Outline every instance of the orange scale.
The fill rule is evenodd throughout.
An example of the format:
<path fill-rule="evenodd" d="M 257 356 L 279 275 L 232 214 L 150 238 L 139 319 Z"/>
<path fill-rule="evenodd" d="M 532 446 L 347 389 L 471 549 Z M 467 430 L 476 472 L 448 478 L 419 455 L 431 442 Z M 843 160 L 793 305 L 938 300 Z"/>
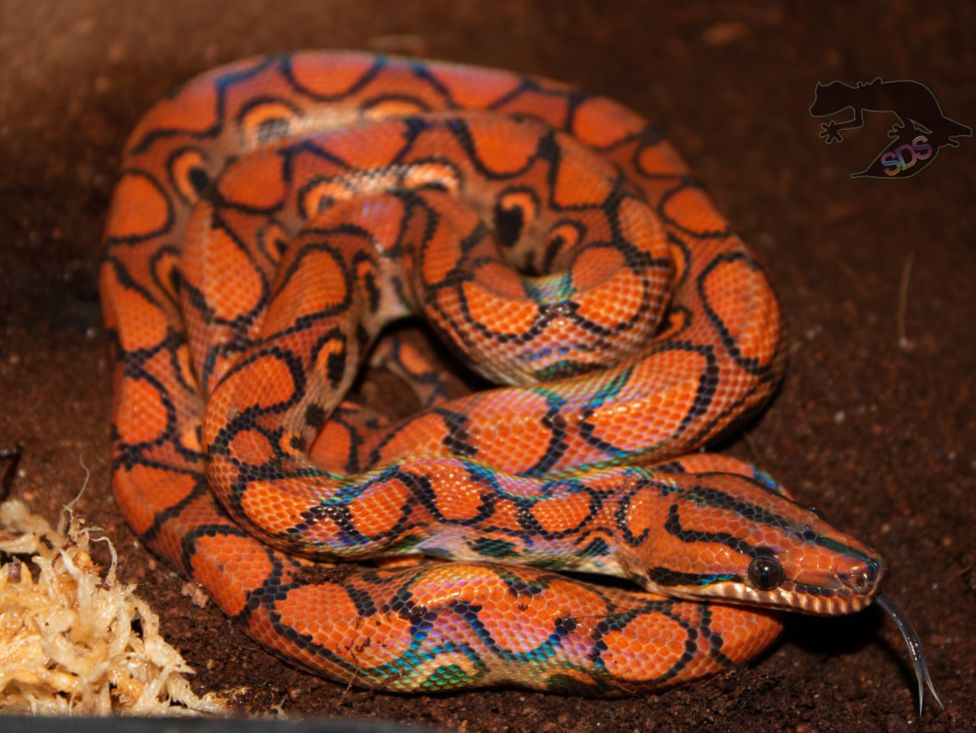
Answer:
<path fill-rule="evenodd" d="M 536 649 L 548 640 L 555 630 L 556 622 L 567 614 L 560 604 L 554 602 L 547 590 L 533 595 L 526 594 L 520 595 L 507 594 L 494 596 L 492 603 L 484 603 L 478 618 L 496 645 L 513 653 L 526 653 Z"/>
<path fill-rule="evenodd" d="M 527 331 L 538 316 L 539 310 L 535 303 L 527 299 L 517 300 L 501 299 L 498 294 L 478 282 L 465 282 L 461 288 L 471 317 L 491 332 L 497 334 L 523 334 Z"/>
<path fill-rule="evenodd" d="M 611 247 L 592 247 L 583 250 L 574 260 L 571 268 L 572 279 L 577 291 L 586 291 L 597 287 L 613 277 L 616 273 L 626 267 L 624 257 L 618 249 Z"/>
<path fill-rule="evenodd" d="M 641 324 L 646 329 L 651 329 L 656 321 L 658 308 L 649 308 L 640 296 L 643 286 L 642 279 L 629 269 L 619 269 L 610 279 L 587 292 L 585 296 L 578 300 L 578 314 L 594 323 L 610 328 L 632 322 L 640 328 Z M 636 297 L 622 297 L 621 294 L 632 294 Z"/>
<path fill-rule="evenodd" d="M 544 427 L 542 420 L 548 411 L 548 405 L 545 397 L 532 391 L 517 390 L 505 393 L 504 411 L 507 417 L 503 422 L 496 417 L 499 397 L 490 393 L 473 403 L 469 411 L 469 436 L 477 451 L 477 459 L 485 464 L 510 473 L 518 473 L 532 468 L 543 458 L 549 445 L 551 433 Z"/>
<path fill-rule="evenodd" d="M 282 157 L 269 152 L 258 152 L 238 159 L 218 180 L 218 189 L 222 197 L 230 203 L 261 209 L 272 209 L 281 203 L 285 194 L 285 184 L 282 172 Z"/>
<path fill-rule="evenodd" d="M 691 453 L 669 461 L 676 461 L 685 472 L 693 473 L 717 472 L 738 474 L 749 477 L 753 476 L 753 466 L 737 458 L 717 453 Z"/>
<path fill-rule="evenodd" d="M 775 640 L 782 630 L 783 624 L 780 618 L 770 613 L 754 609 L 721 605 L 711 605 L 710 627 L 715 635 L 721 636 L 723 643 L 720 651 L 733 662 L 746 662 Z"/>
<path fill-rule="evenodd" d="M 176 505 L 185 500 L 194 490 L 196 483 L 196 476 L 189 474 L 183 474 L 136 464 L 130 469 L 120 469 L 115 476 L 117 499 L 134 530 L 140 534 L 148 530 L 158 519 L 158 513 Z"/>
<path fill-rule="evenodd" d="M 190 560 L 190 571 L 193 577 L 205 587 L 214 601 L 226 614 L 234 616 L 242 612 L 246 606 L 249 592 L 260 589 L 274 569 L 265 549 L 253 538 L 222 534 L 214 536 L 202 535 L 196 538 L 194 544 L 195 551 Z"/>
<path fill-rule="evenodd" d="M 413 418 L 404 424 L 396 431 L 380 451 L 380 463 L 391 462 L 410 455 L 437 449 L 441 444 L 448 433 L 443 420 L 440 416 L 432 413 L 426 413 Z"/>
<path fill-rule="evenodd" d="M 555 576 L 550 576 L 550 583 L 545 595 L 549 603 L 560 609 L 559 615 L 571 615 L 578 620 L 595 623 L 604 619 L 607 614 L 607 602 L 596 590 L 589 586 L 576 582 L 570 582 Z"/>
<path fill-rule="evenodd" d="M 671 606 L 670 611 L 671 615 L 683 621 L 688 625 L 692 627 L 699 627 L 703 620 L 703 612 L 704 604 L 695 602 L 689 602 L 687 603 L 675 603 Z"/>
<path fill-rule="evenodd" d="M 309 452 L 311 459 L 319 466 L 326 469 L 337 470 L 345 466 L 352 449 L 352 436 L 348 427 L 336 421 L 327 421 L 314 441 Z"/>
<path fill-rule="evenodd" d="M 591 516 L 591 510 L 589 496 L 585 494 L 569 494 L 559 499 L 540 502 L 532 506 L 531 512 L 533 516 L 545 532 L 554 533 L 569 531 L 582 525 Z"/>
<path fill-rule="evenodd" d="M 263 279 L 252 263 L 248 255 L 224 229 L 211 229 L 207 235 L 206 241 L 200 245 L 203 266 L 206 271 L 199 273 L 202 279 L 200 283 L 205 289 L 205 298 L 219 319 L 230 320 L 252 311 L 258 306 L 263 295 Z M 228 272 L 234 273 L 232 286 L 228 287 L 226 281 Z"/>
<path fill-rule="evenodd" d="M 459 602 L 485 602 L 489 598 L 493 604 L 496 599 L 502 599 L 510 593 L 506 584 L 490 567 L 482 565 L 457 563 L 433 565 L 417 577 L 409 587 L 411 595 L 419 604 L 428 609 L 435 609 Z"/>
<path fill-rule="evenodd" d="M 121 345 L 123 351 L 133 351 L 152 348 L 161 342 L 167 336 L 169 324 L 165 311 L 146 299 L 141 293 L 120 284 L 114 268 L 106 267 L 102 269 L 102 284 L 103 292 L 112 292 Z"/>
<path fill-rule="evenodd" d="M 323 143 L 329 154 L 337 157 L 353 168 L 364 170 L 388 167 L 396 162 L 405 145 L 406 135 L 406 128 L 403 122 L 393 120 L 377 124 L 363 130 L 352 128 L 348 131 L 325 136 Z"/>
<path fill-rule="evenodd" d="M 601 175 L 597 175 L 578 155 L 566 155 L 561 160 L 559 165 L 555 184 L 554 197 L 556 203 L 561 206 L 588 205 L 599 205 L 608 198 L 611 191 L 612 182 Z"/>
<path fill-rule="evenodd" d="M 748 523 L 740 516 L 723 509 L 694 504 L 682 503 L 679 507 L 682 524 L 688 531 L 708 531 L 725 533 L 744 538 L 744 534 L 749 534 Z M 727 559 L 733 562 L 739 554 L 724 545 L 717 545 L 712 549 L 708 543 L 694 543 L 691 549 L 699 546 L 717 558 Z M 747 563 L 749 558 L 743 556 L 743 560 Z M 774 530 L 773 537 L 779 536 Z M 756 544 L 765 544 L 758 541 Z"/>
<path fill-rule="evenodd" d="M 430 484 L 434 492 L 434 499 L 438 512 L 449 521 L 470 519 L 477 515 L 482 503 L 481 495 L 490 490 L 485 485 L 472 480 L 469 474 L 459 462 L 449 459 L 434 462 L 406 463 L 401 467 L 406 471 L 423 475 L 430 480 Z"/>
<path fill-rule="evenodd" d="M 321 582 L 313 584 L 301 585 L 290 590 L 284 599 L 278 600 L 275 604 L 276 611 L 280 613 L 281 622 L 303 635 L 313 636 L 316 642 L 336 651 L 335 638 L 342 635 L 341 628 L 345 623 L 357 624 L 361 621 L 358 609 L 344 586 L 334 583 Z M 327 609 L 327 614 L 322 613 L 322 609 Z"/>
<path fill-rule="evenodd" d="M 273 304 L 266 317 L 263 327 L 264 334 L 272 334 L 286 329 L 302 316 L 315 314 L 341 304 L 347 295 L 347 282 L 344 270 L 331 251 L 307 250 L 302 257 L 300 266 L 290 273 L 290 277 L 273 296 Z"/>
<path fill-rule="evenodd" d="M 241 509 L 247 519 L 267 533 L 281 535 L 288 533 L 292 528 L 307 521 L 305 514 L 314 500 L 300 492 L 290 491 L 279 483 L 261 481 L 247 484 L 238 502 Z M 329 537 L 337 536 L 339 532 L 330 519 L 323 519 L 315 526 L 320 529 L 327 524 L 329 530 L 323 534 Z M 212 461 L 211 473 L 221 468 L 225 461 L 214 457 Z"/>
<path fill-rule="evenodd" d="M 290 69 L 292 77 L 298 85 L 318 95 L 335 96 L 346 92 L 356 84 L 376 63 L 376 57 L 369 55 L 350 54 L 338 56 L 331 53 L 309 52 L 294 54 L 290 60 Z"/>
<path fill-rule="evenodd" d="M 741 260 L 734 260 L 721 263 L 710 271 L 704 282 L 704 290 L 709 305 L 732 335 L 743 358 L 752 358 L 763 364 L 771 362 L 776 353 L 779 339 L 770 337 L 769 333 L 778 333 L 780 329 L 780 319 L 779 310 L 773 298 L 760 298 L 756 294 L 770 291 L 770 287 L 762 271 Z"/>
<path fill-rule="evenodd" d="M 175 376 L 173 372 L 173 357 L 172 353 L 166 350 L 160 350 L 144 362 L 144 368 L 146 372 L 154 378 L 160 380 L 162 383 L 161 391 L 167 392 L 172 390 L 173 386 L 172 379 Z"/>
<path fill-rule="evenodd" d="M 275 649 L 280 654 L 285 655 L 299 663 L 303 663 L 322 670 L 322 674 L 329 674 L 328 667 L 322 660 L 306 647 L 300 645 L 281 633 L 278 626 L 279 620 L 277 616 L 272 620 L 270 609 L 263 605 L 259 605 L 248 614 L 243 628 L 246 634 L 259 643 Z M 342 670 L 335 670 L 341 675 Z"/>
<path fill-rule="evenodd" d="M 274 446 L 263 433 L 253 430 L 242 430 L 236 434 L 229 443 L 228 447 L 231 456 L 238 460 L 255 465 L 265 464 L 276 456 Z"/>
<path fill-rule="evenodd" d="M 716 210 L 707 196 L 702 190 L 695 188 L 682 188 L 670 197 L 665 204 L 664 213 L 679 225 L 693 231 L 725 231 L 728 227 L 728 223 L 722 215 Z"/>
<path fill-rule="evenodd" d="M 699 382 L 697 372 L 688 372 L 688 377 L 666 385 L 666 393 L 635 397 L 633 401 L 623 398 L 621 404 L 610 403 L 594 410 L 587 420 L 593 427 L 592 432 L 594 436 L 607 440 L 618 448 L 625 450 L 638 450 L 650 447 L 669 437 L 675 433 L 694 404 Z M 642 384 L 639 378 L 635 384 Z"/>
<path fill-rule="evenodd" d="M 676 152 L 669 144 L 661 142 L 656 144 L 643 147 L 638 154 L 638 165 L 641 172 L 651 176 L 658 175 L 666 177 L 670 187 L 679 176 L 687 173 L 688 169 L 684 162 Z M 653 201 L 658 196 L 650 196 Z"/>
<path fill-rule="evenodd" d="M 601 97 L 590 97 L 577 107 L 573 119 L 573 132 L 583 143 L 600 148 L 609 146 L 629 136 L 635 135 L 645 128 L 645 121 L 637 115 L 611 100 Z"/>
<path fill-rule="evenodd" d="M 338 648 L 347 650 L 344 655 L 361 668 L 371 668 L 394 663 L 409 651 L 412 643 L 412 621 L 393 613 L 380 613 L 360 619 L 358 623 L 347 623 L 344 627 L 345 635 L 336 641 Z"/>
<path fill-rule="evenodd" d="M 439 66 L 436 75 L 439 83 L 446 88 L 450 96 L 460 108 L 483 109 L 518 87 L 520 79 L 516 74 L 502 71 L 487 72 L 463 67 Z"/>
<path fill-rule="evenodd" d="M 411 489 L 398 480 L 393 479 L 374 483 L 348 506 L 355 528 L 364 535 L 375 537 L 392 530 L 403 516 L 412 495 Z"/>
<path fill-rule="evenodd" d="M 439 224 L 427 242 L 422 254 L 420 274 L 424 283 L 440 283 L 457 264 L 463 255 L 461 239 L 456 228 Z"/>
<path fill-rule="evenodd" d="M 500 530 L 509 530 L 515 532 L 523 531 L 520 520 L 518 507 L 512 501 L 500 501 L 495 504 L 493 512 L 490 519 L 491 526 Z"/>
<path fill-rule="evenodd" d="M 241 405 L 254 406 L 263 409 L 284 403 L 291 399 L 295 391 L 295 387 L 289 367 L 283 359 L 270 354 L 240 366 L 226 377 L 215 392 L 213 399 L 218 395 L 237 399 Z"/>
<path fill-rule="evenodd" d="M 138 237 L 161 231 L 169 223 L 172 211 L 169 200 L 162 189 L 144 174 L 131 172 L 123 174 L 115 190 L 111 212 L 108 220 L 106 232 L 106 237 Z"/>
<path fill-rule="evenodd" d="M 405 172 L 410 169 L 401 166 L 411 166 L 426 165 L 430 161 L 442 161 L 445 165 L 450 164 L 458 170 L 462 177 L 459 183 L 463 185 L 467 176 L 472 175 L 472 165 L 466 150 L 444 122 L 432 121 L 431 126 L 415 137 L 406 153 L 398 159 L 396 168 Z M 429 163 L 434 167 L 438 163 Z M 444 192 L 437 192 L 444 196 Z"/>
<path fill-rule="evenodd" d="M 190 285 L 199 288 L 205 279 L 208 252 L 207 247 L 214 235 L 214 207 L 209 201 L 202 200 L 197 202 L 191 207 L 185 228 L 184 243 L 178 261 L 174 261 L 174 266 L 180 268 L 181 276 L 187 280 Z M 198 309 L 191 307 L 191 311 L 194 315 Z"/>
<path fill-rule="evenodd" d="M 623 629 L 605 634 L 602 639 L 607 648 L 601 656 L 609 674 L 619 678 L 634 681 L 648 681 L 660 677 L 680 661 L 685 651 L 686 632 L 679 623 L 660 613 L 645 613 L 635 618 Z"/>
<path fill-rule="evenodd" d="M 635 537 L 640 535 L 647 530 L 651 530 L 652 543 L 654 540 L 654 530 L 667 524 L 670 502 L 661 498 L 655 489 L 644 489 L 638 491 L 631 497 L 623 520 L 630 534 Z"/>
<path fill-rule="evenodd" d="M 468 123 L 477 157 L 485 167 L 494 173 L 501 175 L 512 174 L 525 168 L 538 148 L 539 136 L 526 130 L 513 135 L 511 122 L 500 123 L 493 121 L 488 122 L 472 120 Z"/>
<path fill-rule="evenodd" d="M 646 202 L 629 198 L 621 201 L 618 213 L 618 218 L 624 238 L 657 259 L 667 258 L 671 247 L 661 222 Z"/>
<path fill-rule="evenodd" d="M 709 364 L 706 356 L 696 351 L 685 349 L 672 349 L 653 354 L 640 360 L 635 366 L 628 381 L 623 390 L 627 392 L 646 393 L 649 385 L 653 385 L 661 391 L 659 393 L 667 403 L 676 402 L 680 410 L 685 401 L 679 397 L 687 389 L 696 390 L 702 373 Z M 672 390 L 678 390 L 673 395 Z"/>
<path fill-rule="evenodd" d="M 475 282 L 486 291 L 487 297 L 500 298 L 516 301 L 516 305 L 521 301 L 528 302 L 521 279 L 511 268 L 498 261 L 487 261 L 479 266 L 474 272 Z M 511 305 L 506 302 L 495 305 L 507 308 Z"/>
<path fill-rule="evenodd" d="M 115 418 L 120 441 L 131 444 L 150 442 L 162 438 L 167 428 L 168 412 L 159 388 L 142 379 L 126 378 L 117 388 L 118 394 L 122 396 L 117 402 L 119 408 Z"/>

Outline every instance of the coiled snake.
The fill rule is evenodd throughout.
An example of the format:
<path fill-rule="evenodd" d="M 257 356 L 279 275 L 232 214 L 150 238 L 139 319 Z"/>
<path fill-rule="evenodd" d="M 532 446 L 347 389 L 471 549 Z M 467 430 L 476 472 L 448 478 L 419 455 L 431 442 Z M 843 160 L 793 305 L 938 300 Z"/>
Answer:
<path fill-rule="evenodd" d="M 763 405 L 781 377 L 783 346 L 779 309 L 764 272 L 663 140 L 637 115 L 613 102 L 543 79 L 499 71 L 351 53 L 316 52 L 247 60 L 196 78 L 153 107 L 129 139 L 108 222 L 101 290 L 115 349 L 114 490 L 121 509 L 142 541 L 200 584 L 252 637 L 293 662 L 330 677 L 390 690 L 445 690 L 496 684 L 610 695 L 658 689 L 705 675 L 753 657 L 778 635 L 781 608 L 826 614 L 855 612 L 877 598 L 885 566 L 875 552 L 830 525 L 750 465 L 697 449 Z M 447 401 L 431 366 L 413 346 L 390 340 L 375 352 L 415 388 L 423 409 L 408 419 L 393 422 L 343 398 L 387 323 L 419 313 L 484 376 L 507 385 Z M 600 582 L 596 575 L 624 577 L 636 584 Z"/>

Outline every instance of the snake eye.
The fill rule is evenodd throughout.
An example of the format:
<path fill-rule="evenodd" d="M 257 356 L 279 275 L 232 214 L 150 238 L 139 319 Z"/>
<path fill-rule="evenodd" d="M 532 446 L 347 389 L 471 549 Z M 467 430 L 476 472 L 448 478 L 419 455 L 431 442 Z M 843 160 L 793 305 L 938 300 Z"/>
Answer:
<path fill-rule="evenodd" d="M 750 562 L 747 572 L 750 583 L 759 590 L 770 590 L 779 586 L 785 578 L 785 572 L 780 562 L 774 557 L 764 555 L 755 558 Z"/>

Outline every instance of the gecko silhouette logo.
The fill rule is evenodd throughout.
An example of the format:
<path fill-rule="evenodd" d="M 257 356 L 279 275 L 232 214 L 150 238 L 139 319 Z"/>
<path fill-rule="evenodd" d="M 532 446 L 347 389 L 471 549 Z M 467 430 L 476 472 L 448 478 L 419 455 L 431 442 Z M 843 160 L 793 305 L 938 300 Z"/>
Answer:
<path fill-rule="evenodd" d="M 820 135 L 827 143 L 842 142 L 844 130 L 862 127 L 864 111 L 895 114 L 897 121 L 888 133 L 890 141 L 864 170 L 851 174 L 852 178 L 902 179 L 916 175 L 930 165 L 944 146 L 956 147 L 960 144 L 955 138 L 972 136 L 972 128 L 946 117 L 931 90 L 923 84 L 910 80 L 883 81 L 880 77 L 870 82 L 858 82 L 854 86 L 838 81 L 817 84 L 813 103 L 809 109 L 811 116 L 820 117 L 838 115 L 846 111 L 851 116 L 845 119 L 834 119 L 822 124 Z"/>

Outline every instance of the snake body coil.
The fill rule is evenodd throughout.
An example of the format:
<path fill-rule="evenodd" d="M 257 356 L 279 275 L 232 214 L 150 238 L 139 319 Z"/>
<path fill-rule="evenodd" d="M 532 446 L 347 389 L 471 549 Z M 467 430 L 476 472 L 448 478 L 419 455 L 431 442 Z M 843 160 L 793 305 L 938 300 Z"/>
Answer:
<path fill-rule="evenodd" d="M 677 684 L 749 659 L 769 644 L 781 628 L 774 609 L 840 614 L 860 609 L 874 598 L 885 567 L 873 552 L 794 501 L 759 471 L 734 459 L 694 451 L 765 403 L 780 377 L 783 348 L 779 310 L 765 274 L 668 145 L 630 110 L 555 82 L 504 72 L 359 54 L 320 52 L 244 60 L 195 79 L 155 106 L 131 134 L 107 227 L 101 294 L 115 344 L 114 489 L 121 509 L 143 542 L 205 587 L 218 605 L 259 641 L 299 665 L 356 684 L 396 690 L 443 690 L 493 684 L 620 695 Z M 419 313 L 484 375 L 506 386 L 447 401 L 422 357 L 407 346 L 384 347 L 393 367 L 412 377 L 424 409 L 395 423 L 342 399 L 377 338 L 390 321 Z M 625 577 L 643 588 L 605 585 L 563 571 Z"/>

